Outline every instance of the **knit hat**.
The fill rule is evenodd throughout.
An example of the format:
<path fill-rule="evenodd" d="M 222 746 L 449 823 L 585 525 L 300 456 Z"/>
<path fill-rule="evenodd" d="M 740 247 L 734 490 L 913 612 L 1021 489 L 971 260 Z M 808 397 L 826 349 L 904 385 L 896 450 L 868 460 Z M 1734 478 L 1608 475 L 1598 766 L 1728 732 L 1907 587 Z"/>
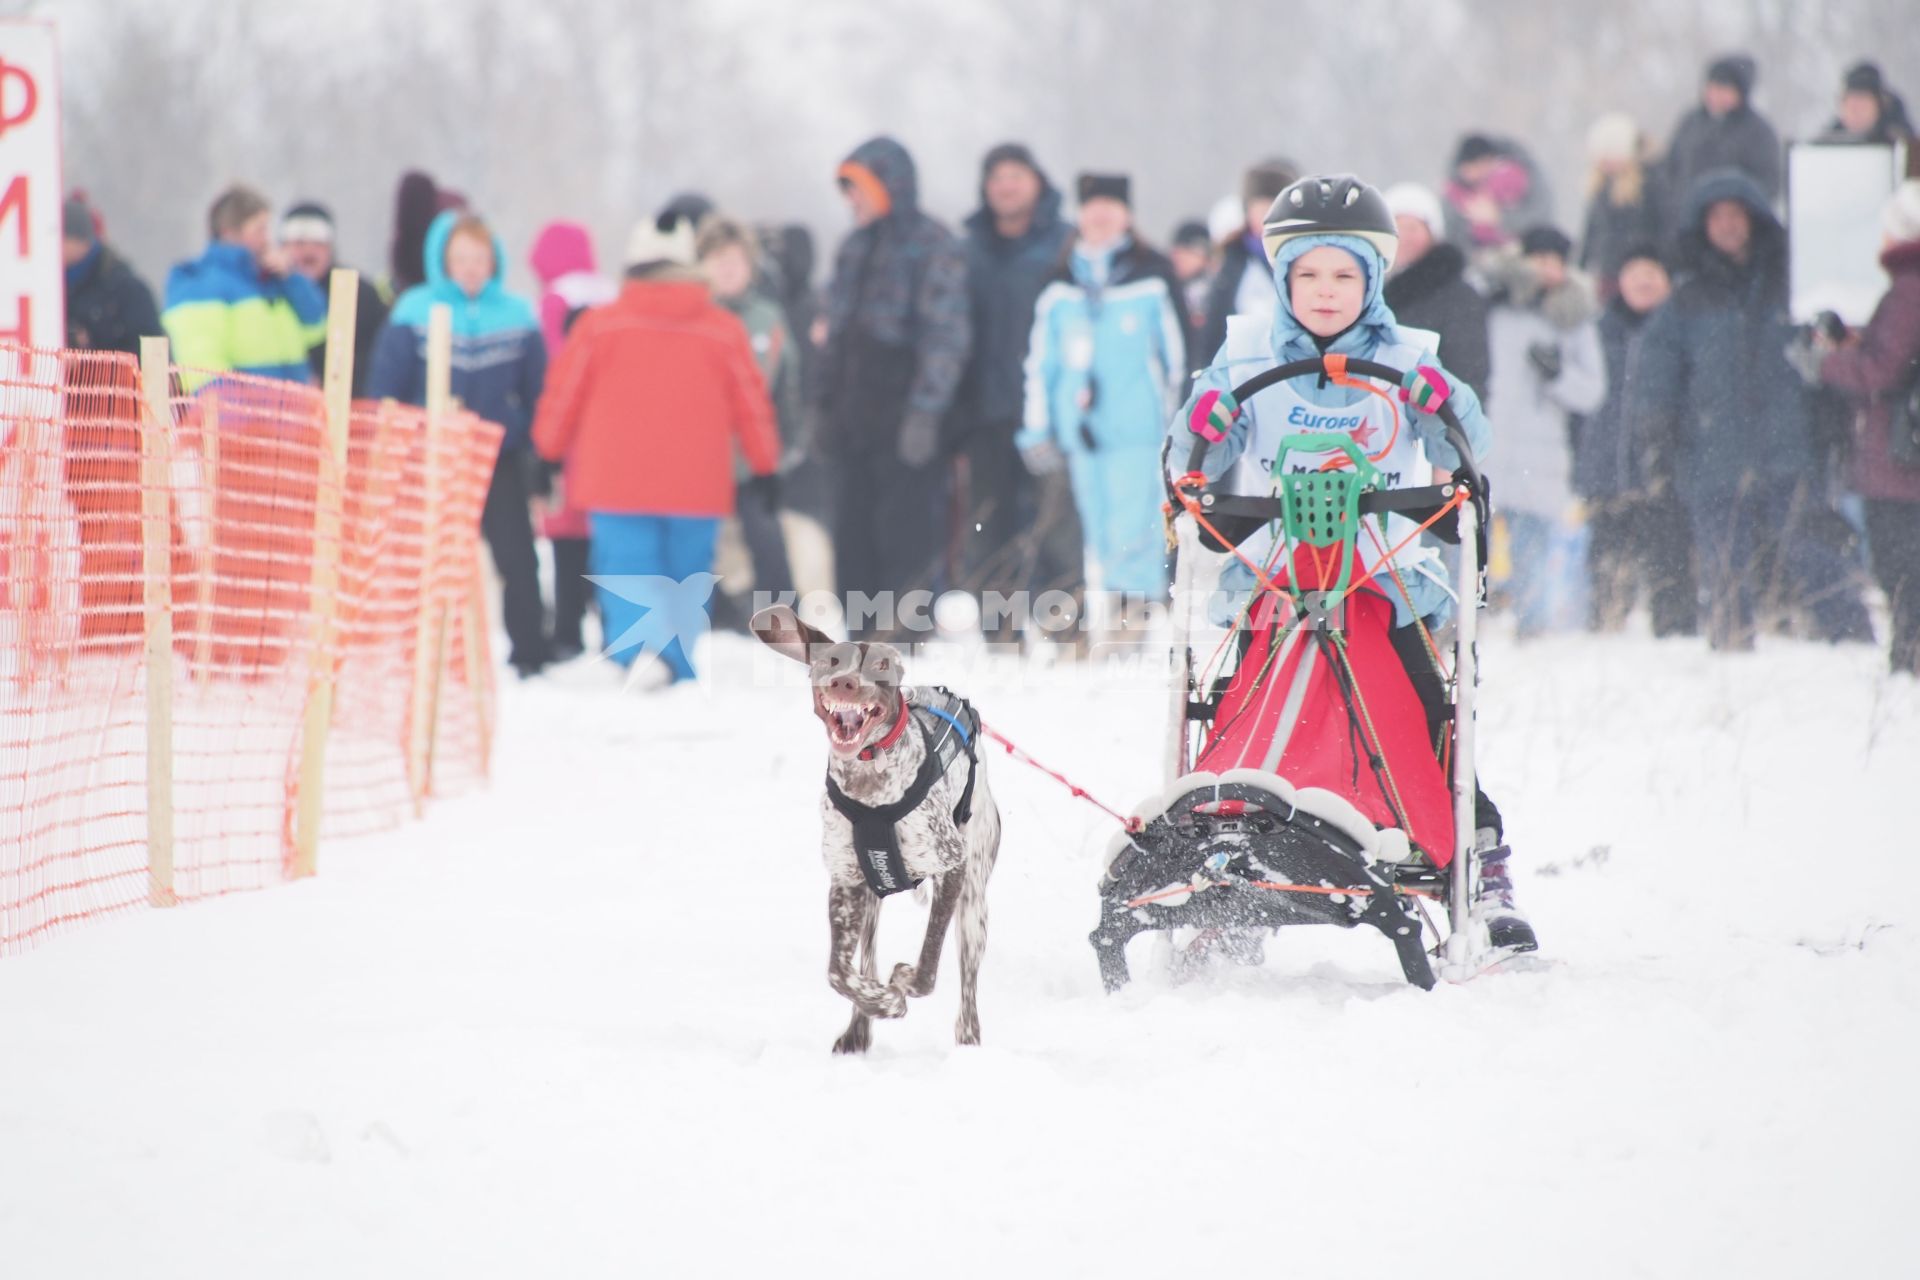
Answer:
<path fill-rule="evenodd" d="M 1478 133 L 1465 135 L 1458 145 L 1453 162 L 1454 169 L 1482 159 L 1499 156 L 1500 147 L 1488 136 Z"/>
<path fill-rule="evenodd" d="M 1520 246 L 1523 254 L 1528 255 L 1544 253 L 1556 255 L 1564 259 L 1570 257 L 1573 246 L 1571 239 L 1556 227 L 1544 224 L 1527 229 L 1520 238 Z"/>
<path fill-rule="evenodd" d="M 1301 176 L 1299 166 L 1289 159 L 1274 156 L 1250 166 L 1243 176 L 1241 194 L 1243 203 L 1257 201 L 1269 203 Z"/>
<path fill-rule="evenodd" d="M 1130 207 L 1130 178 L 1123 174 L 1082 173 L 1077 180 L 1077 202 L 1083 205 L 1095 199 L 1112 199 Z"/>
<path fill-rule="evenodd" d="M 1212 239 L 1205 224 L 1197 219 L 1187 219 L 1178 224 L 1172 236 L 1172 243 L 1174 247 L 1191 248 L 1205 250 L 1211 247 Z"/>
<path fill-rule="evenodd" d="M 423 282 L 426 276 L 423 253 L 424 243 L 429 228 L 437 213 L 437 188 L 431 176 L 416 170 L 404 174 L 397 186 L 393 237 L 390 250 L 390 281 L 397 293 Z"/>
<path fill-rule="evenodd" d="M 334 219 L 329 209 L 316 202 L 309 201 L 294 204 L 283 213 L 278 235 L 282 242 L 307 242 L 331 244 L 335 238 Z"/>
<path fill-rule="evenodd" d="M 1633 244 L 1620 257 L 1619 262 L 1621 270 L 1635 261 L 1650 261 L 1666 270 L 1667 264 L 1659 246 L 1650 241 Z"/>
<path fill-rule="evenodd" d="M 1843 80 L 1843 93 L 1863 93 L 1878 96 L 1884 93 L 1884 80 L 1878 65 L 1870 61 L 1861 61 L 1847 70 Z"/>
<path fill-rule="evenodd" d="M 655 218 L 642 219 L 634 225 L 627 241 L 625 263 L 628 270 L 666 265 L 693 266 L 697 260 L 694 222 L 684 217 L 664 214 Z"/>
<path fill-rule="evenodd" d="M 1706 82 L 1724 85 L 1736 89 L 1744 100 L 1750 97 L 1757 75 L 1757 65 L 1750 56 L 1743 54 L 1728 54 L 1717 58 L 1709 64 L 1705 78 Z"/>
<path fill-rule="evenodd" d="M 1210 235 L 1216 243 L 1223 243 L 1243 233 L 1246 228 L 1245 200 L 1229 194 L 1219 198 L 1209 210 L 1206 221 Z"/>
<path fill-rule="evenodd" d="M 1027 168 L 1044 181 L 1044 176 L 1032 151 L 1024 143 L 1006 142 L 995 146 L 986 153 L 981 164 L 981 177 L 983 181 L 1002 163 L 1017 163 Z"/>
<path fill-rule="evenodd" d="M 676 194 L 662 207 L 656 217 L 660 219 L 677 218 L 685 220 L 696 230 L 705 219 L 716 211 L 717 206 L 714 200 L 702 192 L 688 191 Z"/>
<path fill-rule="evenodd" d="M 1636 157 L 1640 149 L 1640 130 L 1633 118 L 1625 113 L 1616 112 L 1603 115 L 1594 121 L 1587 134 L 1586 145 L 1588 159 L 1593 162 L 1628 161 Z"/>
<path fill-rule="evenodd" d="M 1424 223 L 1435 242 L 1445 238 L 1445 219 L 1443 207 L 1438 197 L 1430 188 L 1416 182 L 1402 182 L 1387 189 L 1383 194 L 1389 209 L 1396 217 L 1406 216 Z"/>
<path fill-rule="evenodd" d="M 62 238 L 91 243 L 97 238 L 93 211 L 85 199 L 77 194 L 68 198 L 62 205 Z"/>
<path fill-rule="evenodd" d="M 1920 179 L 1907 179 L 1897 187 L 1885 206 L 1882 222 L 1883 232 L 1895 242 L 1920 241 Z"/>

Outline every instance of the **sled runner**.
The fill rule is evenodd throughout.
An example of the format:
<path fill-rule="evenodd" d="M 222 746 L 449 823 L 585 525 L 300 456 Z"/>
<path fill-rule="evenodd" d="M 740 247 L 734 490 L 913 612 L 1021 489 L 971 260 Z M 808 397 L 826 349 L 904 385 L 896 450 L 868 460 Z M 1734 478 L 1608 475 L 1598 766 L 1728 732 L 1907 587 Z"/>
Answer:
<path fill-rule="evenodd" d="M 1166 788 L 1136 810 L 1137 829 L 1115 839 L 1100 883 L 1101 918 L 1091 937 L 1108 991 L 1128 983 L 1127 943 L 1143 931 L 1198 929 L 1205 938 L 1304 924 L 1372 927 L 1392 943 L 1407 981 L 1429 989 L 1439 976 L 1465 979 L 1479 969 L 1487 949 L 1471 916 L 1475 839 L 1473 718 L 1475 615 L 1482 593 L 1486 489 L 1453 409 L 1438 413 L 1462 462 L 1451 482 L 1391 489 L 1351 435 L 1304 432 L 1284 437 L 1261 495 L 1219 492 L 1198 473 L 1208 443 L 1198 437 L 1169 511 L 1192 527 L 1175 553 L 1175 669 Z M 1438 743 L 1392 639 L 1393 605 L 1376 575 L 1400 575 L 1398 556 L 1427 531 L 1461 546 L 1455 652 L 1447 682 L 1453 717 Z M 1260 581 L 1220 647 L 1221 671 L 1197 668 L 1187 623 L 1196 544 L 1235 554 Z M 1306 375 L 1400 383 L 1401 370 L 1336 356 L 1283 364 L 1246 381 L 1232 393 L 1241 406 L 1275 384 Z M 1429 949 L 1421 898 L 1445 903 L 1450 929 L 1444 945 Z M 1436 666 L 1447 670 L 1429 633 L 1418 628 Z"/>

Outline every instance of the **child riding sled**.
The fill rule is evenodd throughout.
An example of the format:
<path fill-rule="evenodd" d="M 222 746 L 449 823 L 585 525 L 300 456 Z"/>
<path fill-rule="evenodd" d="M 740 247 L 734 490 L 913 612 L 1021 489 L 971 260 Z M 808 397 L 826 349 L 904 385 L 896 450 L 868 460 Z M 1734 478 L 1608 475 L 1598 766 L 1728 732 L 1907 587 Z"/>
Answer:
<path fill-rule="evenodd" d="M 1178 481 L 1197 437 L 1209 442 L 1200 469 L 1217 491 L 1264 495 L 1284 438 L 1331 431 L 1346 434 L 1378 471 L 1383 489 L 1426 486 L 1431 467 L 1454 468 L 1462 461 L 1447 439 L 1438 411 L 1450 404 L 1478 460 L 1485 461 L 1492 431 L 1473 389 L 1449 375 L 1439 361 L 1435 334 L 1401 327 L 1381 294 L 1399 242 L 1394 218 L 1380 192 L 1350 175 L 1304 177 L 1280 193 L 1264 221 L 1264 241 L 1281 300 L 1270 323 L 1237 316 L 1229 321 L 1227 337 L 1172 425 L 1168 467 Z M 1437 553 L 1407 534 L 1415 526 L 1395 515 L 1385 521 L 1385 538 L 1362 538 L 1359 571 L 1393 606 L 1391 641 L 1427 716 L 1429 742 L 1443 743 L 1451 713 L 1445 681 L 1427 635 L 1449 617 L 1453 603 Z M 1476 782 L 1476 855 L 1481 869 L 1474 907 L 1493 947 L 1528 952 L 1538 947 L 1532 927 L 1514 905 L 1500 813 Z M 1230 389 L 1267 368 L 1332 355 L 1371 361 L 1407 371 L 1397 399 L 1321 374 L 1290 378 L 1236 405 Z M 1253 570 L 1238 557 L 1225 561 L 1221 590 L 1241 598 L 1258 588 Z M 1271 534 L 1256 534 L 1241 543 L 1241 552 L 1258 563 L 1271 548 Z"/>

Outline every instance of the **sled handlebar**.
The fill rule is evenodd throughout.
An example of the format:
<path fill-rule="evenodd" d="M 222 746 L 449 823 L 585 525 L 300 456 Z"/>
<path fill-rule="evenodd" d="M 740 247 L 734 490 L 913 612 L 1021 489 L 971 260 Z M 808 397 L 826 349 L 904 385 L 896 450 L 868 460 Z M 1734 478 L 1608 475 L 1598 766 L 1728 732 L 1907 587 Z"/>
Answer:
<path fill-rule="evenodd" d="M 1473 452 L 1451 402 L 1442 403 L 1438 412 L 1448 441 L 1461 459 L 1455 473 L 1465 479 L 1477 503 L 1484 502 L 1485 488 Z M 1279 365 L 1251 377 L 1234 388 L 1232 394 L 1237 403 L 1245 405 L 1252 397 L 1278 383 L 1297 377 L 1331 373 L 1323 356 Z M 1345 363 L 1346 374 L 1372 378 L 1399 385 L 1405 372 L 1371 360 L 1349 359 Z M 1189 473 L 1199 471 L 1210 442 L 1197 434 L 1186 466 Z"/>

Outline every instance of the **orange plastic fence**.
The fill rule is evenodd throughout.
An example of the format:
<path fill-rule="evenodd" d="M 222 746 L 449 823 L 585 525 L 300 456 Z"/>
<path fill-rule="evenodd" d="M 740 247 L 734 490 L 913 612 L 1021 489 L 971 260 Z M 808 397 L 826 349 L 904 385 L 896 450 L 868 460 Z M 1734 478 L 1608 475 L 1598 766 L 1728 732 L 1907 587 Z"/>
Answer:
<path fill-rule="evenodd" d="M 476 534 L 501 430 L 467 413 L 448 414 L 432 433 L 422 410 L 389 404 L 354 404 L 344 475 L 330 475 L 324 405 L 318 389 L 237 375 L 168 377 L 164 424 L 148 411 L 139 363 L 126 354 L 0 350 L 0 955 L 67 924 L 146 904 L 157 895 L 150 870 L 148 690 L 154 661 L 165 661 L 171 680 L 171 897 L 185 902 L 289 879 L 305 715 L 320 676 L 330 671 L 336 688 L 325 758 L 322 833 L 329 837 L 386 829 L 414 814 L 427 794 L 444 795 L 485 777 L 493 693 Z M 323 596 L 313 588 L 317 506 L 337 496 L 340 506 L 337 589 Z M 149 564 L 170 586 L 171 647 L 150 654 Z M 423 742 L 432 745 L 432 773 L 409 766 Z M 433 719 L 431 732 L 415 732 L 416 706 Z M 145 546 L 143 510 L 151 511 L 155 538 Z M 424 672 L 436 697 L 415 695 Z M 330 609 L 332 630 L 315 624 Z"/>

